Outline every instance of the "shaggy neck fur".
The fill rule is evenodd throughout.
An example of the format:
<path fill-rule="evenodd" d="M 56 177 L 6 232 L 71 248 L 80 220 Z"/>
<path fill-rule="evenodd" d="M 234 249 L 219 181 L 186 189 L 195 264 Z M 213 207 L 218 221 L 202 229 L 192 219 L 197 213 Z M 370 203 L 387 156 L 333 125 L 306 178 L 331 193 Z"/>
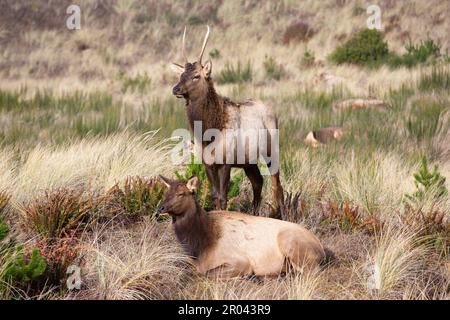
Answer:
<path fill-rule="evenodd" d="M 195 98 L 187 98 L 186 101 L 188 118 L 192 131 L 194 128 L 194 121 L 202 121 L 202 133 L 209 129 L 216 129 L 221 130 L 225 127 L 227 119 L 226 106 L 228 99 L 224 98 L 217 94 L 210 78 L 207 82 L 206 94 Z"/>
<path fill-rule="evenodd" d="M 204 209 L 199 206 L 195 200 L 195 206 L 191 207 L 182 217 L 173 218 L 175 233 L 178 239 L 184 247 L 187 254 L 195 258 L 197 258 L 204 252 L 214 244 L 218 236 L 217 227 L 213 222 Z"/>

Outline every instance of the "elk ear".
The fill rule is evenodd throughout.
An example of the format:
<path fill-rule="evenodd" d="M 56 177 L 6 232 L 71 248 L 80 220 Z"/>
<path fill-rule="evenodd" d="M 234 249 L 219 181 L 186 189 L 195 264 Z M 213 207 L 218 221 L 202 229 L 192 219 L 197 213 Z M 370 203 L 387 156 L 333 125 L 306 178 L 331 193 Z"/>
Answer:
<path fill-rule="evenodd" d="M 208 60 L 203 67 L 204 73 L 207 78 L 209 78 L 211 74 L 212 68 L 212 62 L 209 60 Z"/>
<path fill-rule="evenodd" d="M 172 180 L 161 175 L 158 176 L 158 177 L 161 182 L 167 187 L 170 188 L 172 184 Z"/>
<path fill-rule="evenodd" d="M 176 63 L 172 63 L 171 66 L 171 68 L 176 74 L 181 75 L 184 71 L 184 67 Z"/>
<path fill-rule="evenodd" d="M 194 176 L 187 181 L 186 186 L 191 193 L 194 193 L 198 187 L 200 183 L 200 181 L 198 177 L 196 176 Z"/>

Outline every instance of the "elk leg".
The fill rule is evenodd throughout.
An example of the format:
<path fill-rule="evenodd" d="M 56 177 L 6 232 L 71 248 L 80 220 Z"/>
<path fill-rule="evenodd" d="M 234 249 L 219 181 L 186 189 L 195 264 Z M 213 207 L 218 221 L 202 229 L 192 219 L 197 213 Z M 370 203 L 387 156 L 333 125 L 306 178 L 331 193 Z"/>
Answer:
<path fill-rule="evenodd" d="M 275 211 L 271 213 L 270 217 L 280 219 L 282 216 L 283 211 L 284 213 L 284 203 L 283 188 L 282 188 L 279 176 L 279 171 L 271 176 L 274 201 L 276 202 L 276 206 Z"/>
<path fill-rule="evenodd" d="M 223 165 L 218 169 L 219 187 L 219 188 L 220 210 L 226 210 L 227 204 L 227 196 L 229 188 L 230 182 L 231 167 L 227 165 Z"/>
<path fill-rule="evenodd" d="M 278 244 L 281 252 L 285 257 L 286 261 L 285 262 L 286 272 L 302 273 L 305 271 L 314 270 L 318 268 L 325 257 L 324 251 L 321 247 L 312 245 L 306 241 L 298 237 L 298 233 L 290 230 L 284 230 L 278 236 Z"/>
<path fill-rule="evenodd" d="M 251 183 L 253 192 L 253 208 L 254 214 L 258 214 L 259 206 L 260 208 L 261 198 L 261 194 L 263 186 L 263 181 L 264 181 L 262 176 L 257 165 L 252 165 L 244 168 L 245 173 L 249 179 Z"/>
<path fill-rule="evenodd" d="M 247 258 L 237 258 L 232 260 L 234 261 L 224 263 L 219 266 L 209 270 L 206 272 L 206 276 L 210 278 L 217 279 L 227 279 L 245 276 L 252 276 L 253 274 L 251 266 Z"/>
<path fill-rule="evenodd" d="M 219 190 L 220 190 L 219 183 L 218 171 L 216 166 L 212 165 L 205 165 L 206 171 L 207 176 L 212 188 L 212 197 L 214 208 L 216 210 L 220 209 L 220 205 Z"/>

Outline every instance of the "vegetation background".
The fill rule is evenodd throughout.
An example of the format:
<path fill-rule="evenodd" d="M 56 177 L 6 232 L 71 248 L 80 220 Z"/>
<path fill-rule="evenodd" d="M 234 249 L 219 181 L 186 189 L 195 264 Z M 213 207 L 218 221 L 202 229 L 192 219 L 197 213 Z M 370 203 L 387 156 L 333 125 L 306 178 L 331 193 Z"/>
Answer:
<path fill-rule="evenodd" d="M 205 1 L 78 0 L 81 11 L 81 30 L 66 29 L 68 0 L 1 1 L 0 21 L 0 299 L 174 299 L 449 299 L 450 290 L 449 233 L 450 211 L 450 97 L 450 1 L 404 1 L 380 0 L 382 31 L 366 31 L 367 2 L 355 0 L 258 1 L 254 0 Z M 207 52 L 213 63 L 213 78 L 219 92 L 236 100 L 254 97 L 274 106 L 279 116 L 282 163 L 281 172 L 289 209 L 283 219 L 306 225 L 336 254 L 336 262 L 317 274 L 282 277 L 276 279 L 213 281 L 196 274 L 171 232 L 170 222 L 154 217 L 164 188 L 153 178 L 158 174 L 186 177 L 194 172 L 204 177 L 202 167 L 172 165 L 169 156 L 172 130 L 187 127 L 184 103 L 170 94 L 177 79 L 170 69 L 170 62 L 181 62 L 180 47 L 183 28 L 187 25 L 187 50 L 192 60 L 197 56 L 207 23 L 212 27 Z M 236 171 L 229 207 L 249 212 L 251 197 L 249 182 Z M 332 126 L 343 127 L 343 138 L 314 148 L 302 142 L 309 131 Z M 383 99 L 384 106 L 358 109 L 337 107 L 343 99 Z M 205 178 L 199 196 L 203 205 L 208 206 L 208 186 Z M 263 215 L 270 207 L 269 181 L 265 182 Z M 81 267 L 79 276 L 71 266 Z"/>

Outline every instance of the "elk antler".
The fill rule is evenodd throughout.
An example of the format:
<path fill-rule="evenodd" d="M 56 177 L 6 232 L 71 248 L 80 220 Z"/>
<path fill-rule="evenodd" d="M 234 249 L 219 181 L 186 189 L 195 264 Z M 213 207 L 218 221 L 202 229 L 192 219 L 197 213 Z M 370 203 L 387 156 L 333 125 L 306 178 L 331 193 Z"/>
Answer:
<path fill-rule="evenodd" d="M 198 61 L 201 65 L 202 59 L 202 58 L 209 36 L 210 29 L 208 25 L 207 26 L 207 30 L 204 40 L 201 52 L 198 59 Z"/>
<path fill-rule="evenodd" d="M 182 54 L 184 58 L 186 63 L 188 63 L 188 59 L 185 51 L 185 43 L 186 31 L 186 27 L 185 25 L 182 41 Z"/>

